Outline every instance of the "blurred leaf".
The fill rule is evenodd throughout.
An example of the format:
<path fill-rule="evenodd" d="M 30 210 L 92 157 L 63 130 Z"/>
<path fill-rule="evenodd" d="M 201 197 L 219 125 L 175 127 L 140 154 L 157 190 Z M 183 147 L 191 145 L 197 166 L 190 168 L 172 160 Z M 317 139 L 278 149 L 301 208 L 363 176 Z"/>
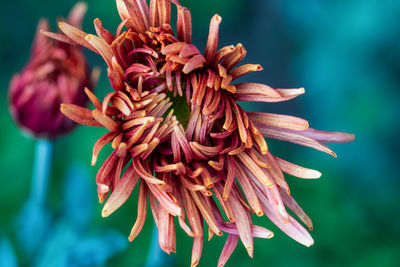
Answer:
<path fill-rule="evenodd" d="M 12 246 L 9 240 L 5 237 L 0 237 L 0 266 L 9 267 L 17 267 L 18 265 L 16 255 Z"/>
<path fill-rule="evenodd" d="M 69 168 L 67 172 L 66 178 L 64 184 L 63 192 L 65 192 L 63 198 L 63 213 L 67 221 L 68 220 L 79 229 L 84 229 L 89 223 L 93 215 L 94 207 L 94 201 L 97 197 L 91 184 L 89 184 L 90 175 L 86 166 L 80 163 L 74 162 Z"/>
<path fill-rule="evenodd" d="M 27 257 L 30 258 L 39 251 L 38 249 L 47 236 L 49 230 L 51 226 L 51 216 L 48 210 L 44 208 L 37 205 L 37 202 L 28 201 L 24 206 L 18 218 L 17 217 L 16 228 L 17 237 L 20 246 L 23 250 Z"/>
<path fill-rule="evenodd" d="M 103 230 L 96 235 L 87 237 L 80 240 L 73 248 L 70 254 L 68 261 L 67 266 L 100 266 L 104 265 L 107 260 L 118 253 L 122 252 L 128 245 L 128 241 L 126 237 L 122 235 L 118 232 L 114 230 Z"/>

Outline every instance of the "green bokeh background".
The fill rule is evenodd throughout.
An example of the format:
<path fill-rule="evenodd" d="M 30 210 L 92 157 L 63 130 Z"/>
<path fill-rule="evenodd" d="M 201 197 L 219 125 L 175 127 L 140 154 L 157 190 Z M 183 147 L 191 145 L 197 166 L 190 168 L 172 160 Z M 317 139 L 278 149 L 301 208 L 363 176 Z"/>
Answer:
<path fill-rule="evenodd" d="M 333 266 L 400 266 L 399 189 L 399 128 L 400 36 L 400 2 L 387 0 L 320 0 L 216 0 L 181 0 L 182 4 L 191 8 L 193 17 L 194 43 L 203 49 L 207 40 L 209 21 L 213 14 L 218 13 L 223 17 L 220 39 L 221 45 L 241 43 L 249 50 L 245 63 L 261 63 L 265 71 L 245 77 L 244 81 L 260 82 L 283 88 L 306 87 L 306 94 L 288 103 L 272 104 L 244 104 L 246 110 L 266 111 L 301 116 L 309 120 L 312 128 L 354 132 L 357 136 L 355 143 L 331 146 L 338 155 L 337 159 L 310 149 L 280 142 L 271 142 L 271 152 L 301 165 L 320 170 L 324 174 L 320 180 L 310 181 L 287 177 L 293 195 L 313 220 L 315 245 L 309 248 L 303 247 L 283 234 L 265 218 L 254 220 L 276 232 L 273 240 L 255 240 L 255 259 L 250 260 L 240 243 L 227 266 Z M 28 196 L 34 149 L 34 141 L 23 136 L 11 120 L 7 108 L 7 91 L 10 77 L 22 68 L 27 59 L 36 24 L 40 17 L 47 17 L 55 25 L 56 17 L 67 14 L 75 1 L 27 0 L 3 2 L 0 11 L 0 123 L 1 127 L 0 150 L 0 233 L 7 233 L 13 229 L 12 223 Z M 49 204 L 52 210 L 57 212 L 63 190 L 62 176 L 71 162 L 76 160 L 90 164 L 92 146 L 105 130 L 88 127 L 79 127 L 72 134 L 57 141 L 49 195 Z M 125 205 L 109 218 L 101 219 L 101 205 L 97 203 L 91 229 L 116 228 L 127 237 L 136 217 L 136 197 L 132 197 Z M 107 266 L 139 266 L 145 262 L 151 236 L 152 220 L 149 215 L 145 227 L 137 239 L 123 252 L 109 261 Z M 116 30 L 119 20 L 114 0 L 87 0 L 89 8 L 84 27 L 86 32 L 94 32 L 92 20 L 98 16 L 108 29 Z M 215 266 L 226 237 L 216 237 L 210 242 L 205 242 L 201 266 Z M 178 229 L 176 266 L 190 265 L 191 239 Z M 110 88 L 104 70 L 96 92 L 102 97 Z M 86 50 L 91 65 L 105 66 L 100 57 Z M 97 166 L 90 169 L 93 188 Z M 108 151 L 102 151 L 103 160 Z"/>

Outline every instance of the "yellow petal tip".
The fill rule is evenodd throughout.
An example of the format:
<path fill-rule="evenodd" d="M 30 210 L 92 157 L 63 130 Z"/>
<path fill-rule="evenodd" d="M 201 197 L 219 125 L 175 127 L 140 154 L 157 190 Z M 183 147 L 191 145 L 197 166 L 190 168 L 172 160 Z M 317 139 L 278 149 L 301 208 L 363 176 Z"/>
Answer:
<path fill-rule="evenodd" d="M 101 214 L 103 218 L 105 218 L 109 216 L 110 215 L 107 209 L 103 209 Z"/>

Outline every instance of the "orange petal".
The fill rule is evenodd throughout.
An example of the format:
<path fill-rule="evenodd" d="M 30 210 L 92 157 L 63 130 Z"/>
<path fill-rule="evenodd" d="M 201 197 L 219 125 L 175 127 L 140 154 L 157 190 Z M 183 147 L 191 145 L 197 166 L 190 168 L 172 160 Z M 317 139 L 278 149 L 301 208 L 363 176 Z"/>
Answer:
<path fill-rule="evenodd" d="M 131 164 L 127 170 L 124 174 L 121 179 L 117 184 L 117 185 L 113 190 L 110 196 L 106 202 L 102 210 L 102 217 L 107 217 L 124 204 L 129 197 L 132 191 L 136 185 L 138 181 L 139 177 L 137 173 L 136 173 L 133 168 Z M 139 203 L 140 201 L 140 195 L 139 197 Z M 140 210 L 140 204 L 138 210 Z"/>
<path fill-rule="evenodd" d="M 105 115 L 101 112 L 97 110 L 93 110 L 92 113 L 93 116 L 95 120 L 108 129 L 108 130 L 113 131 L 117 131 L 119 126 L 120 125 L 109 117 Z"/>
<path fill-rule="evenodd" d="M 147 187 L 143 180 L 142 181 L 139 186 L 138 206 L 137 213 L 137 219 L 133 227 L 129 236 L 129 241 L 132 242 L 138 235 L 141 231 L 144 225 L 146 217 L 147 211 Z"/>
<path fill-rule="evenodd" d="M 252 112 L 248 112 L 247 114 L 252 121 L 257 124 L 258 124 L 280 128 L 288 129 L 296 131 L 302 131 L 308 128 L 309 124 L 306 120 L 296 117 L 285 115 L 268 113 Z"/>
<path fill-rule="evenodd" d="M 236 247 L 240 236 L 229 234 L 226 242 L 219 258 L 218 265 L 218 267 L 222 267 L 226 264 Z"/>
<path fill-rule="evenodd" d="M 213 61 L 218 46 L 219 38 L 219 26 L 222 21 L 222 18 L 218 15 L 214 15 L 210 22 L 209 32 L 208 39 L 204 55 L 207 61 L 207 65 Z"/>
<path fill-rule="evenodd" d="M 61 104 L 61 108 L 60 109 L 63 114 L 72 120 L 80 124 L 91 126 L 101 127 L 103 125 L 98 122 L 95 119 L 90 110 L 73 104 Z"/>
<path fill-rule="evenodd" d="M 318 171 L 310 169 L 305 168 L 294 164 L 284 160 L 277 157 L 275 157 L 276 160 L 279 165 L 280 169 L 284 172 L 293 176 L 305 179 L 316 179 L 320 178 L 322 174 Z"/>
<path fill-rule="evenodd" d="M 91 164 L 93 167 L 96 163 L 98 155 L 103 147 L 107 144 L 111 142 L 118 134 L 118 132 L 110 132 L 108 133 L 107 133 L 97 140 L 93 148 L 93 150 Z"/>
<path fill-rule="evenodd" d="M 59 25 L 60 30 L 75 42 L 95 52 L 96 53 L 98 53 L 98 50 L 89 43 L 85 38 L 87 34 L 84 32 L 65 22 L 59 22 L 58 27 Z"/>

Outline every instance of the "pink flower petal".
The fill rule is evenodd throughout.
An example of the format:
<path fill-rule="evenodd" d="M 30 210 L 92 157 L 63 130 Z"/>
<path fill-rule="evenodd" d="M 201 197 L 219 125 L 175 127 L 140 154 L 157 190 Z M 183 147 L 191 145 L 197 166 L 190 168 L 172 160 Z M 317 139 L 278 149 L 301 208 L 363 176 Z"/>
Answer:
<path fill-rule="evenodd" d="M 95 53 L 99 53 L 97 49 L 84 38 L 88 35 L 86 33 L 76 28 L 65 22 L 59 22 L 59 24 L 58 25 L 61 31 L 75 42 L 95 52 Z"/>
<path fill-rule="evenodd" d="M 207 64 L 211 63 L 213 60 L 218 46 L 219 38 L 219 26 L 222 21 L 222 18 L 218 15 L 214 15 L 210 22 L 209 32 L 208 39 L 206 47 L 204 54 L 204 56 L 206 59 Z"/>
<path fill-rule="evenodd" d="M 226 264 L 236 247 L 238 242 L 239 237 L 236 235 L 229 234 L 227 240 L 221 253 L 220 256 L 218 263 L 218 267 L 222 267 Z"/>
<path fill-rule="evenodd" d="M 188 8 L 180 6 L 177 6 L 178 11 L 177 26 L 177 31 L 178 39 L 185 42 L 189 44 L 192 43 L 192 18 L 190 10 Z"/>
<path fill-rule="evenodd" d="M 242 205 L 240 201 L 237 198 L 236 194 L 233 194 L 228 200 L 231 206 L 235 221 L 235 224 L 238 230 L 240 238 L 248 253 L 250 257 L 252 257 L 254 252 L 253 247 L 253 240 L 251 228 L 251 219 L 249 215 Z"/>
<path fill-rule="evenodd" d="M 288 129 L 296 131 L 303 131 L 308 128 L 309 124 L 306 120 L 299 118 L 291 116 L 278 114 L 267 113 L 251 112 L 247 112 L 247 114 L 252 121 L 257 124 L 274 127 Z"/>
<path fill-rule="evenodd" d="M 336 155 L 331 149 L 324 145 L 310 138 L 304 136 L 297 133 L 286 131 L 285 130 L 271 127 L 267 127 L 259 125 L 258 125 L 261 132 L 265 137 L 291 142 L 297 144 L 304 146 L 310 147 L 323 152 L 330 154 L 335 157 L 337 157 Z"/>
<path fill-rule="evenodd" d="M 323 143 L 346 143 L 351 142 L 355 140 L 355 135 L 353 134 L 341 132 L 336 132 L 322 131 L 311 128 L 308 128 L 308 129 L 301 132 L 299 134 L 310 138 L 320 142 Z"/>
<path fill-rule="evenodd" d="M 130 165 L 127 170 L 122 177 L 120 181 L 118 181 L 117 185 L 106 202 L 102 210 L 102 216 L 107 217 L 124 204 L 130 195 L 137 183 L 139 178 L 138 174 L 133 169 L 132 165 Z"/>
<path fill-rule="evenodd" d="M 278 102 L 287 101 L 305 93 L 305 92 L 304 88 L 292 89 L 275 89 L 275 93 L 274 94 L 272 90 L 266 88 L 265 86 L 264 89 L 268 89 L 257 93 L 256 92 L 250 93 L 246 92 L 246 90 L 237 90 L 235 95 L 234 96 L 236 101 L 264 102 Z M 276 93 L 280 94 L 279 95 L 279 96 L 275 94 Z"/>
<path fill-rule="evenodd" d="M 310 169 L 305 168 L 294 164 L 284 160 L 277 157 L 275 157 L 282 171 L 293 176 L 305 179 L 317 179 L 321 177 L 321 173 L 318 171 Z"/>

